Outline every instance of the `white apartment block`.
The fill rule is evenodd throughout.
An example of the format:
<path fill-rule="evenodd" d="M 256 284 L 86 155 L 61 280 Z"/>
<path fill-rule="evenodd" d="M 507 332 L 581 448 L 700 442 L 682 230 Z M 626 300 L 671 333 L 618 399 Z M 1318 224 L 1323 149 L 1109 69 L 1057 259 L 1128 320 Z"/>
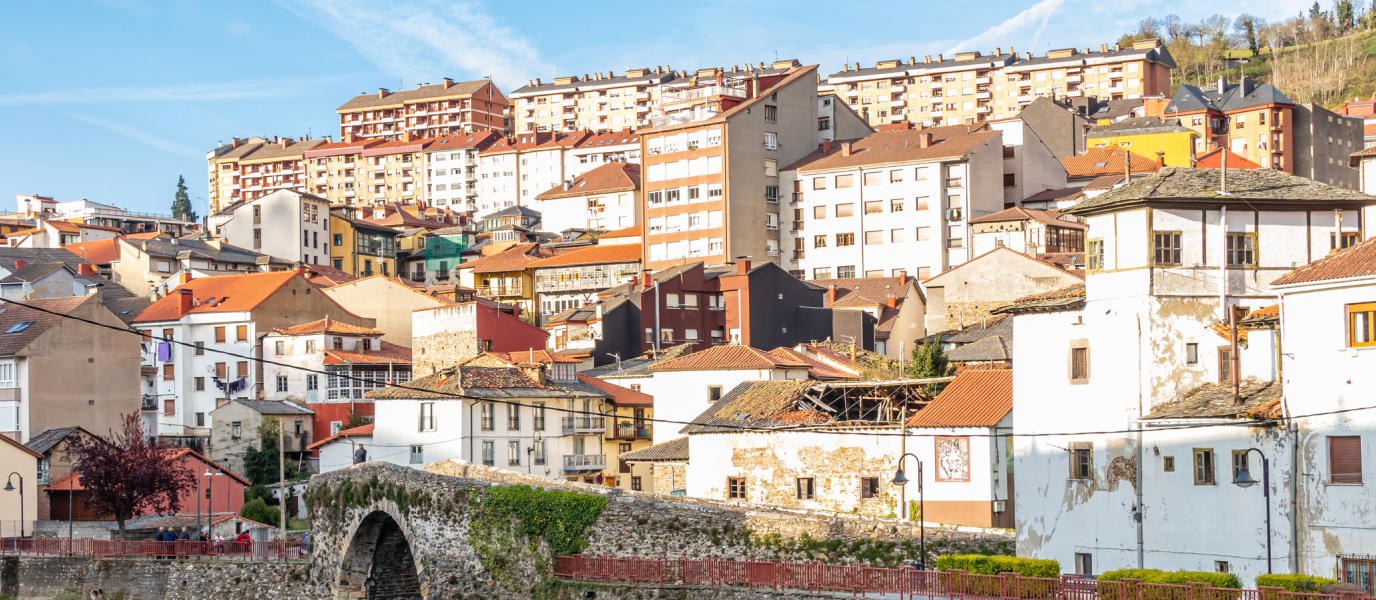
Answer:
<path fill-rule="evenodd" d="M 640 164 L 640 137 L 634 130 L 626 129 L 613 131 L 601 132 L 582 138 L 566 155 L 566 177 L 577 177 L 608 163 L 612 162 Z"/>
<path fill-rule="evenodd" d="M 536 79 L 510 93 L 515 131 L 520 134 L 538 132 L 571 132 L 580 130 L 607 131 L 646 126 L 654 103 L 658 99 L 662 84 L 672 80 L 678 75 L 666 67 L 628 69 L 622 76 L 612 72 L 559 77 L 548 83 Z"/>
<path fill-rule="evenodd" d="M 310 139 L 272 138 L 253 137 L 246 140 L 236 138 L 229 144 L 222 145 L 206 154 L 209 174 L 210 209 L 212 213 L 240 200 L 251 200 L 276 191 L 285 189 L 303 191 L 310 191 L 305 160 L 306 152 L 329 143 L 329 139 Z"/>
<path fill-rule="evenodd" d="M 424 200 L 437 207 L 448 207 L 460 211 L 474 210 L 478 208 L 479 186 L 479 152 L 500 138 L 496 133 L 483 132 L 464 136 L 454 136 L 436 139 L 426 143 L 422 154 L 425 167 L 426 186 Z"/>
<path fill-rule="evenodd" d="M 1003 209 L 1004 142 L 1001 131 L 980 130 L 970 133 L 965 126 L 882 132 L 854 141 L 825 142 L 822 148 L 785 168 L 780 182 L 793 191 L 788 200 L 791 222 L 784 230 L 782 243 L 790 250 L 783 258 L 783 266 L 797 276 L 814 279 L 912 275 L 922 280 L 972 258 L 967 220 Z"/>
<path fill-rule="evenodd" d="M 253 200 L 241 201 L 231 205 L 210 217 L 209 222 L 212 229 L 223 242 L 293 262 L 320 265 L 330 265 L 330 248 L 329 199 L 296 191 L 280 190 Z"/>

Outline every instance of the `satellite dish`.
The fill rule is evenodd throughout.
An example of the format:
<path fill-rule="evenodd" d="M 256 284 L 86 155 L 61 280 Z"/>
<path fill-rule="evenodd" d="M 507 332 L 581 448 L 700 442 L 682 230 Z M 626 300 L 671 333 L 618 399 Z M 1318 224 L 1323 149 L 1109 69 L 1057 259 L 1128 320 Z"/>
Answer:
<path fill-rule="evenodd" d="M 215 374 L 216 370 L 214 365 L 207 365 L 206 368 L 206 372 L 210 374 Z"/>

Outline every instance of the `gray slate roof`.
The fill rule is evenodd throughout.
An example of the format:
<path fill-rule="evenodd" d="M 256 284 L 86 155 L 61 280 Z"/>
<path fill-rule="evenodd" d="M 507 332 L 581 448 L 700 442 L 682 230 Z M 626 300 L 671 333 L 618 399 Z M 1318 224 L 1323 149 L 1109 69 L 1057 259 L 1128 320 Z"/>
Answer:
<path fill-rule="evenodd" d="M 190 257 L 197 257 L 218 262 L 246 264 L 265 264 L 290 265 L 287 261 L 229 244 L 222 244 L 218 249 L 203 240 L 171 239 L 161 237 L 147 240 L 126 238 L 124 241 L 139 248 L 147 254 L 162 258 L 181 258 L 185 252 Z"/>
<path fill-rule="evenodd" d="M 290 402 L 251 400 L 233 400 L 235 402 L 251 409 L 261 414 L 270 415 L 310 415 L 315 412 Z"/>
<path fill-rule="evenodd" d="M 68 435 L 81 428 L 75 426 L 55 429 L 46 429 L 24 444 L 30 449 L 41 454 L 46 452 L 59 443 Z"/>
<path fill-rule="evenodd" d="M 24 268 L 12 273 L 0 280 L 0 285 L 20 285 L 24 283 L 32 283 L 60 269 L 66 269 L 74 280 L 82 282 L 88 286 L 95 285 L 101 286 L 103 299 L 122 299 L 135 297 L 133 293 L 121 285 L 98 275 L 81 275 L 77 267 L 60 262 L 48 262 L 46 263 L 29 263 Z"/>
<path fill-rule="evenodd" d="M 27 264 L 59 262 L 70 265 L 75 269 L 80 265 L 88 263 L 72 252 L 62 248 L 16 248 L 0 247 L 0 267 L 14 272 L 16 260 L 24 260 Z"/>
<path fill-rule="evenodd" d="M 1166 108 L 1164 113 L 1187 112 L 1207 109 L 1226 112 L 1274 103 L 1285 104 L 1296 104 L 1274 85 L 1266 84 L 1258 85 L 1249 81 L 1245 87 L 1241 84 L 1225 84 L 1225 91 L 1221 94 L 1214 88 L 1204 88 L 1182 84 Z"/>
<path fill-rule="evenodd" d="M 1088 132 L 1090 136 L 1111 134 L 1122 136 L 1181 132 L 1193 132 L 1194 130 L 1181 126 L 1179 118 L 1163 119 L 1159 117 L 1152 116 L 1126 119 L 1106 125 L 1092 127 Z"/>
<path fill-rule="evenodd" d="M 947 337 L 945 341 L 957 344 L 970 344 L 994 336 L 1000 336 L 1011 340 L 1013 336 L 1013 324 L 1012 319 L 1000 318 L 995 321 L 977 323 L 954 335 Z"/>
<path fill-rule="evenodd" d="M 119 298 L 111 299 L 107 295 L 103 297 L 103 304 L 110 310 L 126 323 L 129 323 L 151 305 L 153 298 L 149 297 L 137 297 Z M 118 289 L 124 289 L 121 285 Z"/>
<path fill-rule="evenodd" d="M 689 462 L 689 441 L 687 437 L 683 437 L 666 442 L 656 444 L 646 448 L 621 455 L 621 459 L 627 462 Z"/>
<path fill-rule="evenodd" d="M 1006 314 L 1013 315 L 1025 313 L 1053 312 L 1077 310 L 1084 306 L 1086 299 L 1085 284 L 1081 282 L 1064 288 L 1022 298 L 1008 305 L 993 309 L 989 312 L 996 314 Z"/>
<path fill-rule="evenodd" d="M 1239 395 L 1242 403 L 1236 405 L 1232 404 L 1231 385 L 1214 383 L 1206 384 L 1197 388 L 1178 400 L 1157 405 L 1141 420 L 1172 419 L 1218 418 L 1240 419 L 1261 416 L 1253 413 L 1264 405 L 1280 398 L 1283 392 L 1282 383 L 1269 381 L 1245 380 L 1240 384 Z"/>
<path fill-rule="evenodd" d="M 996 335 L 968 344 L 955 348 L 947 352 L 947 359 L 953 362 L 973 362 L 1011 360 L 1013 352 L 1013 343 L 1011 339 Z M 1008 322 L 1012 319 L 1003 319 Z"/>
<path fill-rule="evenodd" d="M 1156 173 L 1077 204 L 1063 213 L 1083 216 L 1108 213 L 1149 204 L 1195 208 L 1215 207 L 1225 204 L 1239 204 L 1257 209 L 1320 210 L 1340 207 L 1353 209 L 1376 204 L 1376 197 L 1359 192 L 1322 183 L 1270 169 L 1227 169 L 1227 195 L 1220 194 L 1222 169 L 1166 167 Z"/>

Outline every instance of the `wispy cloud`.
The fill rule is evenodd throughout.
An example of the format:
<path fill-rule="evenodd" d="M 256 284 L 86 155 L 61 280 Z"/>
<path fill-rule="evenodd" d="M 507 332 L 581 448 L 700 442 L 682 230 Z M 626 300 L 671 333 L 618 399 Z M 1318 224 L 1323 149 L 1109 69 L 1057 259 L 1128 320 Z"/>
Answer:
<path fill-rule="evenodd" d="M 491 17 L 474 0 L 403 0 L 384 3 L 366 2 L 362 0 L 273 0 L 278 4 L 350 43 L 365 59 L 392 75 L 402 78 L 408 87 L 419 82 L 436 82 L 444 76 L 475 78 L 490 76 L 503 88 L 515 88 L 538 74 L 553 70 L 541 61 L 539 54 L 524 38 Z"/>
<path fill-rule="evenodd" d="M 143 87 L 105 87 L 75 88 L 16 94 L 0 94 L 0 106 L 20 105 L 86 104 L 137 101 L 182 101 L 235 100 L 288 97 L 307 91 L 309 87 L 350 79 L 350 75 L 333 76 L 305 79 L 268 79 L 235 81 L 214 83 Z"/>
<path fill-rule="evenodd" d="M 999 43 L 1009 37 L 1012 33 L 1034 24 L 1038 26 L 1033 38 L 1033 46 L 1037 43 L 1050 18 L 1066 0 L 1042 0 L 1014 16 L 992 27 L 977 35 L 963 41 L 952 48 L 949 52 L 955 52 L 969 48 L 977 48 Z"/>
<path fill-rule="evenodd" d="M 71 112 L 70 117 L 77 120 L 106 129 L 129 138 L 140 143 L 172 154 L 196 158 L 204 157 L 204 153 L 128 125 L 91 115 Z"/>

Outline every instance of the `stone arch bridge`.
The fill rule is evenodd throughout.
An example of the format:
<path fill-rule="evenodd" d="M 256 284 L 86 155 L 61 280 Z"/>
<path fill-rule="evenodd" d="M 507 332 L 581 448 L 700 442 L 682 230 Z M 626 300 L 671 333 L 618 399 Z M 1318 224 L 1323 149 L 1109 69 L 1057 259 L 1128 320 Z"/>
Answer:
<path fill-rule="evenodd" d="M 455 461 L 431 464 L 423 471 L 385 463 L 367 463 L 312 477 L 307 491 L 313 546 L 308 583 L 319 598 L 419 599 L 444 598 L 531 598 L 550 576 L 549 546 L 541 539 L 532 541 L 522 532 L 519 518 L 487 508 L 488 491 L 497 485 L 527 485 L 548 490 L 564 490 L 606 497 L 607 504 L 586 531 L 586 554 L 655 557 L 781 558 L 803 560 L 800 556 L 781 555 L 779 542 L 806 539 L 815 545 L 831 540 L 861 543 L 856 556 L 841 554 L 832 560 L 874 559 L 876 549 L 887 548 L 895 560 L 912 560 L 903 548 L 915 548 L 919 529 L 898 520 L 778 508 L 754 504 L 694 499 L 552 480 Z M 927 528 L 928 543 L 944 538 L 946 552 L 1012 546 L 1012 534 L 960 532 Z"/>

